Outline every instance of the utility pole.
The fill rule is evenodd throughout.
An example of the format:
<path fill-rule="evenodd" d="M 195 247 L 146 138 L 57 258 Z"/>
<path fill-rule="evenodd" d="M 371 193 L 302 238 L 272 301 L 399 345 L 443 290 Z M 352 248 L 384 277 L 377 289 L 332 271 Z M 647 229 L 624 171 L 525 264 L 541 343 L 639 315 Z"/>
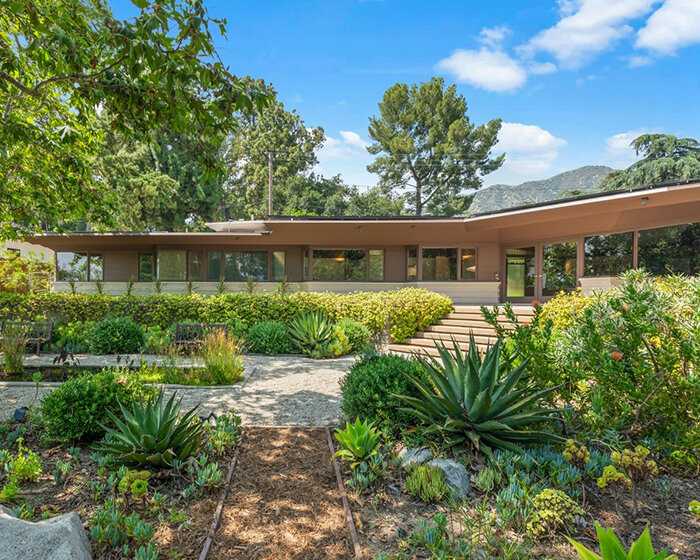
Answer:
<path fill-rule="evenodd" d="M 268 158 L 268 216 L 273 216 L 273 169 L 272 152 L 267 152 Z"/>

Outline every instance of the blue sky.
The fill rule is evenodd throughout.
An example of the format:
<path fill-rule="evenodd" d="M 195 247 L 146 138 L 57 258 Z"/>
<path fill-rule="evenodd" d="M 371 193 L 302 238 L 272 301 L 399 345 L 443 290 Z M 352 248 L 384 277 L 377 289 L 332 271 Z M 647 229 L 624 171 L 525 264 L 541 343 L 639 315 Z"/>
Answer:
<path fill-rule="evenodd" d="M 366 151 L 368 118 L 375 113 L 384 91 L 396 82 L 418 83 L 438 74 L 457 86 L 469 103 L 469 117 L 477 124 L 496 117 L 505 121 L 496 150 L 507 154 L 503 168 L 485 178 L 485 184 L 514 183 L 548 177 L 558 172 L 587 164 L 604 164 L 623 168 L 635 160 L 627 145 L 639 132 L 650 131 L 700 138 L 700 0 L 503 0 L 495 1 L 419 0 L 268 0 L 264 2 L 208 1 L 211 16 L 228 19 L 228 37 L 216 39 L 220 55 L 236 74 L 263 78 L 274 85 L 286 107 L 297 111 L 309 126 L 323 126 L 327 139 L 319 155 L 319 171 L 327 175 L 341 174 L 348 184 L 373 185 L 377 179 L 364 168 L 372 159 Z M 136 12 L 127 0 L 111 1 L 116 17 L 128 17 Z"/>

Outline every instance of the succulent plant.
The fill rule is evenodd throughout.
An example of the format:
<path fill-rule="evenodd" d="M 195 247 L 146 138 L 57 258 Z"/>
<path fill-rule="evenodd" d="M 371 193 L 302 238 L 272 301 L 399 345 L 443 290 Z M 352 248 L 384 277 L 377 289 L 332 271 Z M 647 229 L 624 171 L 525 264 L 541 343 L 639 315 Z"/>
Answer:
<path fill-rule="evenodd" d="M 555 388 L 536 391 L 529 385 L 516 389 L 516 385 L 526 370 L 529 359 L 505 376 L 501 376 L 500 340 L 482 356 L 478 351 L 474 338 L 470 333 L 469 351 L 465 353 L 454 339 L 454 352 L 443 345 L 437 346 L 441 361 L 432 357 L 420 359 L 427 371 L 430 384 L 410 375 L 406 375 L 422 394 L 421 398 L 397 395 L 407 406 L 404 410 L 428 425 L 423 433 L 440 435 L 448 445 L 456 446 L 470 442 L 476 450 L 492 457 L 492 448 L 507 449 L 518 453 L 522 450 L 517 444 L 522 442 L 533 443 L 563 442 L 562 438 L 552 433 L 527 428 L 536 424 L 549 421 L 557 409 L 544 409 L 536 405 Z"/>
<path fill-rule="evenodd" d="M 322 358 L 338 356 L 350 350 L 350 346 L 345 335 L 342 330 L 338 328 L 328 316 L 320 312 L 311 312 L 296 316 L 289 325 L 289 337 L 292 342 L 301 352 L 314 358 Z"/>
<path fill-rule="evenodd" d="M 105 427 L 107 436 L 94 447 L 99 452 L 110 455 L 114 465 L 149 466 L 160 468 L 173 468 L 173 460 L 184 461 L 198 450 L 202 442 L 203 427 L 196 416 L 196 406 L 180 417 L 181 399 L 176 402 L 174 393 L 163 406 L 164 393 L 161 389 L 155 402 L 148 402 L 145 406 L 133 400 L 129 410 L 120 402 L 122 419 L 108 410 L 109 415 L 116 426 L 115 429 Z"/>
<path fill-rule="evenodd" d="M 351 468 L 355 468 L 360 463 L 366 461 L 374 455 L 378 453 L 380 445 L 380 435 L 372 422 L 360 421 L 358 417 L 354 424 L 346 421 L 346 430 L 336 429 L 335 436 L 342 448 L 335 453 L 333 457 L 339 457 L 351 463 Z"/>

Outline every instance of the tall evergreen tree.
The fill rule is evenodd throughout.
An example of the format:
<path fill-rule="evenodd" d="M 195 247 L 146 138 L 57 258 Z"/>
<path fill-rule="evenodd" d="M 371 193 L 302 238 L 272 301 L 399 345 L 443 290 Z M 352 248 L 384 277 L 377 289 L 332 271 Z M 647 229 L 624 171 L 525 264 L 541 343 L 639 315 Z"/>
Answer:
<path fill-rule="evenodd" d="M 635 139 L 629 146 L 635 150 L 636 154 L 645 156 L 624 170 L 611 172 L 601 182 L 599 188 L 606 191 L 617 190 L 623 190 L 666 181 L 679 181 L 700 178 L 700 143 L 692 138 L 678 138 L 672 135 L 664 134 L 644 134 Z"/>
<path fill-rule="evenodd" d="M 501 123 L 498 118 L 476 127 L 467 116 L 467 104 L 464 96 L 456 94 L 456 86 L 445 87 L 443 78 L 432 78 L 429 82 L 410 85 L 397 83 L 386 91 L 379 105 L 379 116 L 370 118 L 369 135 L 375 141 L 367 150 L 378 157 L 367 167 L 369 171 L 379 174 L 381 186 L 391 191 L 410 191 L 409 203 L 417 216 L 427 212 L 434 214 L 457 214 L 466 212 L 471 201 L 471 194 L 481 186 L 483 176 L 497 169 L 503 162 L 504 154 L 491 159 L 491 150 L 496 142 Z"/>

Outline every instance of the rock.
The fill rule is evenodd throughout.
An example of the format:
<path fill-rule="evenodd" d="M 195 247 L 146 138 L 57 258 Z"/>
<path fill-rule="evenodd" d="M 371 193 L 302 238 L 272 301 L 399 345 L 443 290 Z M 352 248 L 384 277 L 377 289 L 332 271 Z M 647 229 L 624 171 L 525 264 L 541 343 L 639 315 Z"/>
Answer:
<path fill-rule="evenodd" d="M 401 461 L 403 467 L 406 469 L 412 466 L 416 466 L 431 460 L 433 457 L 431 450 L 427 448 L 404 448 L 399 452 L 398 456 Z"/>
<path fill-rule="evenodd" d="M 92 560 L 91 547 L 82 525 L 81 519 L 75 512 L 36 522 L 31 522 L 15 518 L 12 514 L 8 514 L 5 507 L 0 512 L 0 532 L 2 543 L 0 550 L 0 560 L 16 560 L 20 558 L 48 560 Z"/>
<path fill-rule="evenodd" d="M 11 517 L 16 517 L 11 509 L 5 506 L 1 505 L 0 506 L 0 518 L 4 515 Z"/>
<path fill-rule="evenodd" d="M 29 409 L 26 405 L 22 407 L 18 408 L 14 411 L 13 418 L 15 421 L 19 422 L 23 421 L 26 414 Z"/>
<path fill-rule="evenodd" d="M 448 459 L 432 459 L 428 465 L 440 468 L 445 475 L 446 482 L 452 492 L 454 497 L 458 499 L 463 499 L 469 496 L 470 490 L 470 479 L 468 471 L 464 465 L 456 461 Z"/>

